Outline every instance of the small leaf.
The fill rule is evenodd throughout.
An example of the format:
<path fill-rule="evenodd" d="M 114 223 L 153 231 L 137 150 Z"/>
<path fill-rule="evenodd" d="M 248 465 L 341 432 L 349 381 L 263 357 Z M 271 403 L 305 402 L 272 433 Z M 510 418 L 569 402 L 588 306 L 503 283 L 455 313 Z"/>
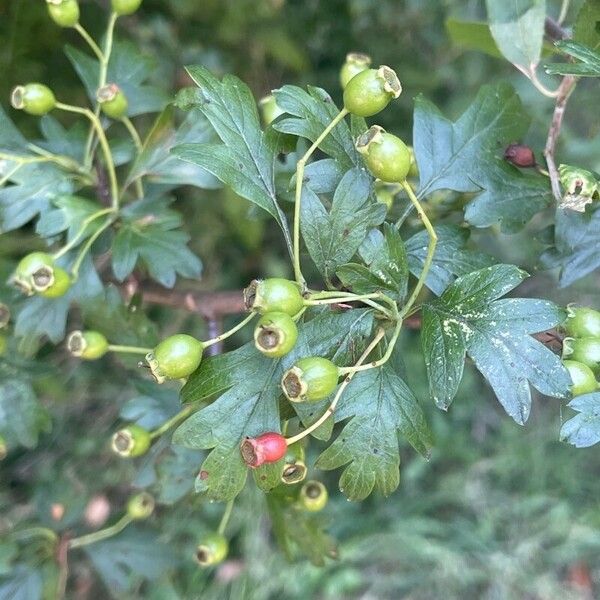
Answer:
<path fill-rule="evenodd" d="M 25 564 L 17 564 L 11 572 L 6 576 L 0 578 L 0 597 L 4 600 L 42 600 L 43 582 L 41 572 Z"/>
<path fill-rule="evenodd" d="M 485 53 L 495 58 L 501 58 L 502 54 L 499 49 L 491 34 L 488 23 L 484 22 L 472 22 L 449 18 L 446 21 L 445 25 L 451 41 L 455 45 L 468 50 L 477 50 Z"/>
<path fill-rule="evenodd" d="M 573 37 L 574 41 L 594 49 L 598 48 L 600 44 L 600 3 L 596 0 L 585 0 L 577 15 L 573 29 Z"/>
<path fill-rule="evenodd" d="M 567 406 L 580 413 L 563 423 L 560 433 L 561 440 L 566 441 L 578 448 L 584 448 L 592 446 L 600 442 L 600 392 L 594 392 L 594 393 L 582 395 L 572 400 Z"/>
<path fill-rule="evenodd" d="M 541 54 L 544 32 L 544 23 L 546 15 L 546 0 L 513 0 L 513 2 L 500 2 L 493 0 L 486 0 L 487 10 L 491 33 L 500 50 L 507 60 L 516 65 L 526 68 L 538 64 Z"/>
<path fill-rule="evenodd" d="M 579 63 L 553 63 L 546 65 L 546 70 L 549 74 L 568 75 L 573 75 L 587 77 L 600 77 L 600 53 L 580 43 L 569 40 L 557 42 L 556 46 L 560 51 L 582 62 Z"/>
<path fill-rule="evenodd" d="M 423 308 L 422 342 L 432 398 L 440 408 L 447 408 L 455 396 L 461 379 L 465 352 L 469 355 L 490 384 L 507 413 L 519 424 L 524 424 L 528 418 L 531 404 L 530 383 L 543 394 L 561 398 L 568 397 L 571 381 L 558 356 L 529 335 L 554 327 L 565 319 L 564 311 L 548 301 L 533 299 L 498 299 L 518 285 L 527 275 L 513 265 L 495 265 L 460 277 L 448 287 L 439 299 L 426 303 Z"/>

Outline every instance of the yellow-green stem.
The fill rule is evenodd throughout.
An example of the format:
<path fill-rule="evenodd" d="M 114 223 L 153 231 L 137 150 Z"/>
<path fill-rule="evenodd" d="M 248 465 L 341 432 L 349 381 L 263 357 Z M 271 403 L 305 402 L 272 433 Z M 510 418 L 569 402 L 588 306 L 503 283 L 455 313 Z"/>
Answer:
<path fill-rule="evenodd" d="M 57 259 L 69 252 L 78 242 L 84 234 L 88 226 L 96 219 L 107 214 L 114 212 L 114 208 L 108 208 L 96 212 L 86 218 L 82 223 L 80 228 L 73 238 L 69 242 L 53 255 L 55 259 Z"/>
<path fill-rule="evenodd" d="M 114 525 L 86 535 L 69 540 L 68 545 L 69 549 L 85 546 L 110 538 L 124 530 L 133 520 L 130 516 L 126 514 L 118 521 Z"/>
<path fill-rule="evenodd" d="M 305 165 L 310 157 L 339 122 L 341 122 L 348 113 L 344 107 L 324 130 L 310 147 L 303 157 L 298 161 L 296 169 L 296 181 L 295 198 L 294 221 L 293 235 L 294 253 L 294 267 L 295 279 L 303 290 L 306 286 L 306 281 L 302 274 L 300 260 L 300 227 L 302 191 Z"/>
<path fill-rule="evenodd" d="M 181 411 L 175 415 L 170 419 L 166 421 L 158 428 L 150 433 L 150 439 L 156 439 L 162 435 L 174 426 L 178 424 L 185 419 L 194 412 L 196 408 L 194 404 L 187 404 Z"/>
<path fill-rule="evenodd" d="M 142 151 L 143 146 L 142 141 L 136 129 L 131 120 L 127 117 L 122 117 L 122 122 L 127 129 L 133 141 L 137 151 L 138 157 Z M 135 181 L 136 192 L 139 199 L 144 197 L 144 190 L 142 180 L 139 176 Z"/>
<path fill-rule="evenodd" d="M 399 319 L 403 319 L 410 310 L 416 301 L 424 285 L 431 267 L 437 243 L 437 235 L 430 221 L 410 186 L 406 181 L 402 184 L 410 200 L 414 206 L 424 225 L 429 235 L 429 240 L 428 249 L 422 272 L 412 293 L 409 299 L 399 313 Z"/>
<path fill-rule="evenodd" d="M 58 540 L 58 535 L 52 530 L 48 528 L 44 527 L 31 527 L 31 528 L 20 530 L 15 531 L 10 534 L 11 539 L 18 540 L 23 540 L 35 537 L 41 537 L 45 538 L 52 543 L 56 543 Z"/>
<path fill-rule="evenodd" d="M 334 412 L 338 402 L 346 388 L 354 376 L 356 371 L 348 373 L 339 388 L 327 410 L 323 414 L 317 421 L 300 433 L 290 438 L 286 439 L 287 445 L 289 446 L 299 441 L 314 431 L 324 423 Z M 355 367 L 360 367 L 379 343 L 385 334 L 383 329 L 379 328 L 374 338 L 358 360 Z"/>
<path fill-rule="evenodd" d="M 219 525 L 217 530 L 218 534 L 223 535 L 225 531 L 231 516 L 234 504 L 234 500 L 230 500 L 227 504 Z"/>
<path fill-rule="evenodd" d="M 80 23 L 77 23 L 74 27 L 75 29 L 81 36 L 86 42 L 92 50 L 100 62 L 104 61 L 104 56 L 102 52 L 99 47 L 90 35 Z"/>
<path fill-rule="evenodd" d="M 82 247 L 71 269 L 72 280 L 77 281 L 79 270 L 85 257 L 95 242 L 100 236 L 113 222 L 112 218 L 109 218 L 86 242 Z"/>
<path fill-rule="evenodd" d="M 244 327 L 255 317 L 256 313 L 252 311 L 248 316 L 235 326 L 229 330 L 223 333 L 216 337 L 202 342 L 203 347 L 207 347 L 221 342 L 228 338 L 240 330 Z"/>
<path fill-rule="evenodd" d="M 146 355 L 153 350 L 150 348 L 138 347 L 134 346 L 114 345 L 108 345 L 108 351 L 116 353 L 131 354 L 135 354 Z"/>

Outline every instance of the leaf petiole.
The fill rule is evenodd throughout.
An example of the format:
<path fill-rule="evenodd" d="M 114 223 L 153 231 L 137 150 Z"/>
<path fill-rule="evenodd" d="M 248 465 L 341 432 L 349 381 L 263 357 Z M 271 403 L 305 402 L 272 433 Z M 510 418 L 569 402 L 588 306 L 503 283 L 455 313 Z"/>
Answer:
<path fill-rule="evenodd" d="M 219 525 L 217 531 L 218 534 L 223 535 L 231 516 L 234 504 L 235 499 L 231 499 L 227 504 Z"/>
<path fill-rule="evenodd" d="M 195 411 L 195 405 L 191 404 L 187 404 L 180 412 L 175 415 L 170 419 L 166 421 L 159 427 L 155 430 L 150 433 L 150 438 L 155 439 L 159 437 L 165 433 L 174 426 L 178 424 L 185 419 Z"/>
<path fill-rule="evenodd" d="M 110 538 L 124 530 L 132 521 L 132 517 L 127 514 L 125 514 L 121 519 L 111 526 L 83 536 L 74 538 L 68 541 L 68 548 L 70 549 L 85 546 Z"/>

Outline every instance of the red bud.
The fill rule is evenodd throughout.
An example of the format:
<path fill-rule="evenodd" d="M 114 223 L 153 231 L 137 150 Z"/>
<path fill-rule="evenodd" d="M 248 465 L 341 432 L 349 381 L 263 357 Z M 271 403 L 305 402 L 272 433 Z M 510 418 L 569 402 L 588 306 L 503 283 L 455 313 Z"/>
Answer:
<path fill-rule="evenodd" d="M 286 438 L 279 433 L 269 432 L 261 435 L 256 438 L 247 437 L 242 443 L 240 448 L 243 460 L 249 467 L 254 468 L 266 463 L 274 463 L 284 457 L 287 451 L 287 445 Z"/>
<path fill-rule="evenodd" d="M 504 155 L 505 160 L 518 167 L 525 168 L 534 167 L 536 164 L 535 156 L 532 149 L 529 146 L 521 144 L 511 144 L 506 149 Z"/>

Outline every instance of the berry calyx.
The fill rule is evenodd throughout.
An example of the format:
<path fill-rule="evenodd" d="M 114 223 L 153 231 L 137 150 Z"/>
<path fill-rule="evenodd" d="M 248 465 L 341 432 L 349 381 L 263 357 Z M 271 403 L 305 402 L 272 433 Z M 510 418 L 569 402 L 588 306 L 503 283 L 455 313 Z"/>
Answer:
<path fill-rule="evenodd" d="M 286 112 L 277 105 L 275 97 L 272 95 L 268 95 L 259 100 L 259 107 L 261 111 L 262 118 L 265 125 L 270 125 L 276 118 L 285 113 Z"/>
<path fill-rule="evenodd" d="M 5 328 L 8 324 L 9 323 L 11 314 L 8 306 L 2 303 L 0 303 L 0 329 L 1 329 Z"/>
<path fill-rule="evenodd" d="M 184 379 L 193 373 L 200 365 L 202 358 L 204 346 L 200 341 L 190 335 L 182 334 L 177 334 L 167 338 L 158 344 L 154 350 L 146 355 L 146 360 L 157 383 L 162 384 L 168 379 Z"/>
<path fill-rule="evenodd" d="M 111 0 L 112 11 L 121 16 L 130 15 L 138 10 L 143 0 Z"/>
<path fill-rule="evenodd" d="M 291 316 L 295 315 L 304 307 L 304 300 L 300 292 L 300 288 L 295 282 L 280 278 L 271 278 L 263 280 L 254 280 L 250 284 L 244 291 L 244 300 L 247 310 L 259 312 L 261 314 L 274 311 L 286 313 Z"/>
<path fill-rule="evenodd" d="M 385 182 L 391 183 L 404 181 L 408 175 L 411 167 L 411 155 L 408 148 L 401 139 L 394 135 L 387 133 L 381 126 L 374 125 L 357 139 L 356 148 L 363 156 L 366 165 L 371 173 L 376 177 Z"/>
<path fill-rule="evenodd" d="M 95 360 L 100 358 L 105 355 L 108 350 L 109 345 L 105 336 L 100 332 L 91 330 L 87 331 L 83 331 L 75 330 L 67 337 L 67 348 L 72 356 L 86 360 Z"/>
<path fill-rule="evenodd" d="M 504 153 L 504 159 L 517 167 L 526 168 L 534 167 L 536 164 L 536 160 L 533 151 L 529 146 L 522 144 L 510 144 L 506 149 Z"/>
<path fill-rule="evenodd" d="M 299 360 L 294 366 L 284 373 L 281 384 L 285 395 L 291 402 L 316 401 L 321 400 L 329 396 L 336 388 L 339 376 L 339 369 L 334 363 L 327 359 L 319 357 L 310 357 Z"/>
<path fill-rule="evenodd" d="M 287 485 L 292 485 L 301 482 L 306 478 L 307 472 L 307 468 L 305 462 L 305 454 L 303 446 L 299 443 L 295 443 L 288 447 L 285 457 L 285 460 L 281 475 L 281 481 Z"/>
<path fill-rule="evenodd" d="M 319 512 L 325 507 L 328 501 L 328 493 L 326 487 L 321 482 L 314 480 L 305 482 L 300 491 L 298 500 L 301 508 L 310 512 Z"/>
<path fill-rule="evenodd" d="M 97 100 L 100 105 L 102 112 L 106 115 L 114 119 L 120 119 L 126 115 L 128 107 L 128 100 L 118 85 L 111 83 L 97 90 Z"/>
<path fill-rule="evenodd" d="M 60 26 L 68 28 L 73 27 L 79 22 L 80 14 L 79 4 L 77 0 L 46 0 L 49 14 L 53 21 Z"/>
<path fill-rule="evenodd" d="M 229 549 L 229 544 L 227 539 L 220 533 L 214 532 L 206 535 L 198 545 L 196 549 L 195 558 L 199 565 L 203 567 L 207 567 L 216 565 L 220 563 L 227 557 Z"/>
<path fill-rule="evenodd" d="M 55 281 L 55 269 L 54 259 L 51 255 L 41 252 L 35 252 L 26 256 L 19 262 L 11 281 L 25 294 L 30 295 L 43 292 L 51 287 Z"/>
<path fill-rule="evenodd" d="M 391 100 L 399 97 L 402 91 L 402 86 L 395 72 L 387 66 L 381 66 L 377 69 L 367 69 L 357 74 L 350 80 L 345 88 L 343 97 L 345 110 L 355 115 L 363 117 L 373 116 L 383 110 Z"/>
<path fill-rule="evenodd" d="M 358 74 L 366 70 L 370 67 L 372 60 L 370 56 L 362 53 L 348 53 L 345 62 L 342 66 L 340 72 L 340 81 L 342 89 L 344 89 L 352 78 Z"/>
<path fill-rule="evenodd" d="M 266 356 L 273 358 L 279 358 L 286 355 L 292 350 L 296 343 L 298 335 L 298 330 L 296 325 L 292 318 L 289 314 L 282 312 L 269 312 L 261 317 L 256 326 L 254 333 L 254 339 L 256 348 Z"/>
<path fill-rule="evenodd" d="M 597 375 L 600 371 L 600 338 L 565 338 L 563 341 L 563 358 L 579 362 L 587 366 Z"/>
<path fill-rule="evenodd" d="M 137 457 L 146 453 L 151 445 L 151 435 L 147 430 L 137 425 L 133 424 L 118 431 L 113 435 L 111 444 L 113 451 L 123 457 Z"/>
<path fill-rule="evenodd" d="M 53 281 L 49 286 L 44 289 L 37 289 L 34 284 L 34 288 L 40 295 L 46 298 L 56 298 L 61 297 L 71 288 L 71 279 L 68 273 L 62 268 L 55 266 L 53 269 Z"/>
<path fill-rule="evenodd" d="M 600 337 L 600 312 L 588 307 L 575 307 L 569 306 L 567 309 L 568 317 L 562 327 L 569 336 L 576 338 L 581 337 Z"/>
<path fill-rule="evenodd" d="M 598 384 L 592 371 L 588 366 L 579 362 L 571 360 L 564 360 L 563 363 L 568 371 L 572 381 L 571 391 L 573 396 L 577 396 L 593 392 L 597 390 Z"/>
<path fill-rule="evenodd" d="M 55 108 L 56 104 L 56 100 L 52 91 L 45 85 L 38 83 L 30 83 L 25 85 L 21 85 L 14 88 L 11 94 L 11 103 L 14 108 L 35 116 L 43 116 Z"/>
<path fill-rule="evenodd" d="M 134 520 L 145 520 L 151 516 L 155 507 L 155 500 L 151 495 L 146 492 L 142 492 L 142 493 L 132 496 L 127 503 L 127 513 L 130 518 Z"/>
<path fill-rule="evenodd" d="M 240 446 L 242 458 L 246 465 L 252 468 L 256 468 L 266 463 L 273 463 L 278 461 L 285 456 L 288 448 L 286 438 L 280 434 L 275 432 L 267 432 L 255 438 L 248 437 L 244 439 Z"/>

